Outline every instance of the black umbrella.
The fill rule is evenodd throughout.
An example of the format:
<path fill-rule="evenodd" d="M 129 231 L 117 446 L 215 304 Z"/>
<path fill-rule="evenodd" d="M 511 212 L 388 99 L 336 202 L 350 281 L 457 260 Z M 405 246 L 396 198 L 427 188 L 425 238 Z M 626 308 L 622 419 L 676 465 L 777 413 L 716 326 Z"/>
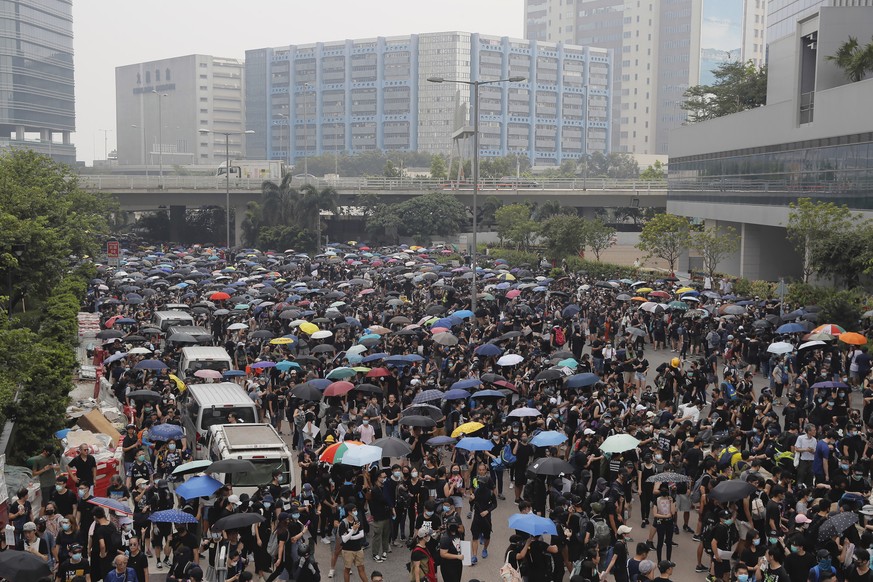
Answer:
<path fill-rule="evenodd" d="M 506 381 L 505 377 L 501 375 L 492 373 L 485 373 L 480 376 L 480 381 L 488 383 L 493 383 L 499 381 Z"/>
<path fill-rule="evenodd" d="M 384 457 L 404 457 L 412 452 L 412 449 L 408 443 L 396 437 L 385 437 L 374 441 L 371 444 L 382 449 Z"/>
<path fill-rule="evenodd" d="M 750 496 L 756 489 L 753 485 L 745 481 L 737 480 L 729 480 L 718 484 L 713 489 L 710 496 L 713 500 L 721 502 L 731 502 L 740 500 Z"/>
<path fill-rule="evenodd" d="M 428 315 L 439 315 L 445 312 L 446 308 L 441 305 L 432 305 L 425 309 L 425 313 Z"/>
<path fill-rule="evenodd" d="M 436 421 L 427 416 L 407 416 L 400 419 L 399 424 L 409 426 L 428 428 L 432 428 L 436 427 Z"/>
<path fill-rule="evenodd" d="M 323 395 L 322 392 L 315 387 L 307 383 L 296 385 L 291 393 L 294 396 L 306 400 L 315 402 L 321 400 Z"/>
<path fill-rule="evenodd" d="M 125 332 L 119 330 L 109 329 L 104 330 L 100 330 L 95 336 L 100 339 L 108 339 L 121 338 L 125 336 Z"/>
<path fill-rule="evenodd" d="M 272 339 L 275 337 L 273 333 L 267 330 L 256 330 L 250 334 L 250 337 L 256 339 Z"/>
<path fill-rule="evenodd" d="M 8 580 L 12 582 L 38 582 L 45 578 L 49 578 L 52 574 L 47 562 L 31 553 L 26 551 L 20 551 L 9 549 L 0 553 L 0 578 Z"/>
<path fill-rule="evenodd" d="M 559 370 L 551 369 L 551 368 L 541 372 L 537 374 L 535 378 L 535 382 L 545 382 L 560 379 L 563 375 Z"/>
<path fill-rule="evenodd" d="M 357 391 L 364 392 L 376 395 L 383 395 L 383 388 L 370 383 L 363 383 L 355 386 L 353 391 Z"/>
<path fill-rule="evenodd" d="M 674 472 L 663 472 L 650 476 L 647 480 L 647 482 L 656 483 L 688 483 L 693 481 L 690 477 Z"/>
<path fill-rule="evenodd" d="M 264 517 L 255 513 L 235 513 L 220 519 L 213 524 L 211 528 L 212 531 L 219 531 L 237 529 L 260 523 L 264 521 Z"/>
<path fill-rule="evenodd" d="M 556 476 L 562 473 L 570 475 L 574 473 L 574 467 L 567 462 L 556 457 L 543 457 L 534 460 L 528 467 L 528 472 L 537 475 Z"/>
<path fill-rule="evenodd" d="M 315 357 L 306 355 L 295 356 L 294 361 L 301 364 L 314 364 L 321 363 L 319 359 Z"/>
<path fill-rule="evenodd" d="M 251 461 L 239 459 L 228 458 L 216 462 L 209 466 L 208 472 L 213 473 L 222 473 L 227 474 L 253 472 L 256 470 L 255 466 Z"/>
<path fill-rule="evenodd" d="M 128 393 L 127 398 L 134 400 L 139 400 L 156 402 L 160 402 L 162 399 L 162 395 L 156 391 L 148 390 L 136 390 Z"/>
<path fill-rule="evenodd" d="M 839 535 L 859 521 L 858 515 L 854 512 L 846 512 L 845 511 L 836 514 L 825 521 L 820 527 L 818 535 L 818 541 L 822 542 L 829 538 Z"/>
<path fill-rule="evenodd" d="M 415 417 L 419 416 L 428 417 L 434 420 L 442 418 L 443 414 L 440 408 L 426 404 L 414 404 L 401 411 L 401 417 Z"/>
<path fill-rule="evenodd" d="M 336 351 L 336 349 L 333 345 L 327 344 L 320 344 L 311 349 L 312 353 L 331 353 Z"/>
<path fill-rule="evenodd" d="M 189 334 L 185 333 L 175 333 L 168 337 L 167 341 L 171 343 L 188 344 L 195 344 L 199 341 L 193 336 Z"/>

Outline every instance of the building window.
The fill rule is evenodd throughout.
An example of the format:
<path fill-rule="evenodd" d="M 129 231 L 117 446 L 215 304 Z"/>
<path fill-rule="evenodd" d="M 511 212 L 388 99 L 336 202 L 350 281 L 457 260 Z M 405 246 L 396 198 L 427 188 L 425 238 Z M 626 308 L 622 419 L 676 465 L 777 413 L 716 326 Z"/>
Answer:
<path fill-rule="evenodd" d="M 165 81 L 169 82 L 170 80 L 171 82 L 171 73 L 169 68 L 166 68 L 165 73 Z"/>
<path fill-rule="evenodd" d="M 160 69 L 156 69 L 155 72 L 155 79 L 156 83 L 159 83 L 160 81 Z"/>
<path fill-rule="evenodd" d="M 147 85 L 151 83 L 151 73 L 148 71 L 146 71 L 145 74 L 145 82 Z"/>
<path fill-rule="evenodd" d="M 140 85 L 141 83 L 141 74 L 139 73 L 137 73 L 136 77 L 136 81 L 137 85 Z"/>

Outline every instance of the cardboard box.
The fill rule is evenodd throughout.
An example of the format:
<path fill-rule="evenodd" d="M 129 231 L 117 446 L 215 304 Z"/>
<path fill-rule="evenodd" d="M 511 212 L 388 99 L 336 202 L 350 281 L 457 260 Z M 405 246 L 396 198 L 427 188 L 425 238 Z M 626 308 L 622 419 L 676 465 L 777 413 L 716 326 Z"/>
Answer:
<path fill-rule="evenodd" d="M 113 443 L 117 442 L 120 434 L 113 424 L 104 416 L 100 410 L 95 409 L 80 417 L 77 423 L 83 429 L 98 433 L 104 434 L 110 437 Z"/>

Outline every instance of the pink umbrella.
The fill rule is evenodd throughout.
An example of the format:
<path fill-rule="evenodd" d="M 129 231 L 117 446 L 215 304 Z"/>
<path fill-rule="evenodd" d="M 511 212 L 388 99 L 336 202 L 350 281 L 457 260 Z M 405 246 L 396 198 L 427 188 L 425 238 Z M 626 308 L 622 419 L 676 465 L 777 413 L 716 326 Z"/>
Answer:
<path fill-rule="evenodd" d="M 206 369 L 201 369 L 194 372 L 194 376 L 199 378 L 208 379 L 222 379 L 222 373 L 216 370 Z"/>
<path fill-rule="evenodd" d="M 521 291 L 517 289 L 512 289 L 506 293 L 506 298 L 511 299 L 513 299 L 517 297 L 521 294 Z"/>
<path fill-rule="evenodd" d="M 431 333 L 434 334 L 446 332 L 451 331 L 447 328 L 443 327 L 435 327 L 431 329 Z"/>

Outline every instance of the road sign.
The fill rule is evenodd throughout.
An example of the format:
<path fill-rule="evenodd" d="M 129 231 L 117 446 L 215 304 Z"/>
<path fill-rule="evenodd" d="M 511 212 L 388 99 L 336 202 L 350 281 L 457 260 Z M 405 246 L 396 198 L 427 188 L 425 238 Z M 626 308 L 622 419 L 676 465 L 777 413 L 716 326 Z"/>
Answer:
<path fill-rule="evenodd" d="M 120 246 L 118 240 L 111 240 L 107 242 L 107 252 L 108 264 L 111 266 L 119 266 L 120 250 Z"/>

